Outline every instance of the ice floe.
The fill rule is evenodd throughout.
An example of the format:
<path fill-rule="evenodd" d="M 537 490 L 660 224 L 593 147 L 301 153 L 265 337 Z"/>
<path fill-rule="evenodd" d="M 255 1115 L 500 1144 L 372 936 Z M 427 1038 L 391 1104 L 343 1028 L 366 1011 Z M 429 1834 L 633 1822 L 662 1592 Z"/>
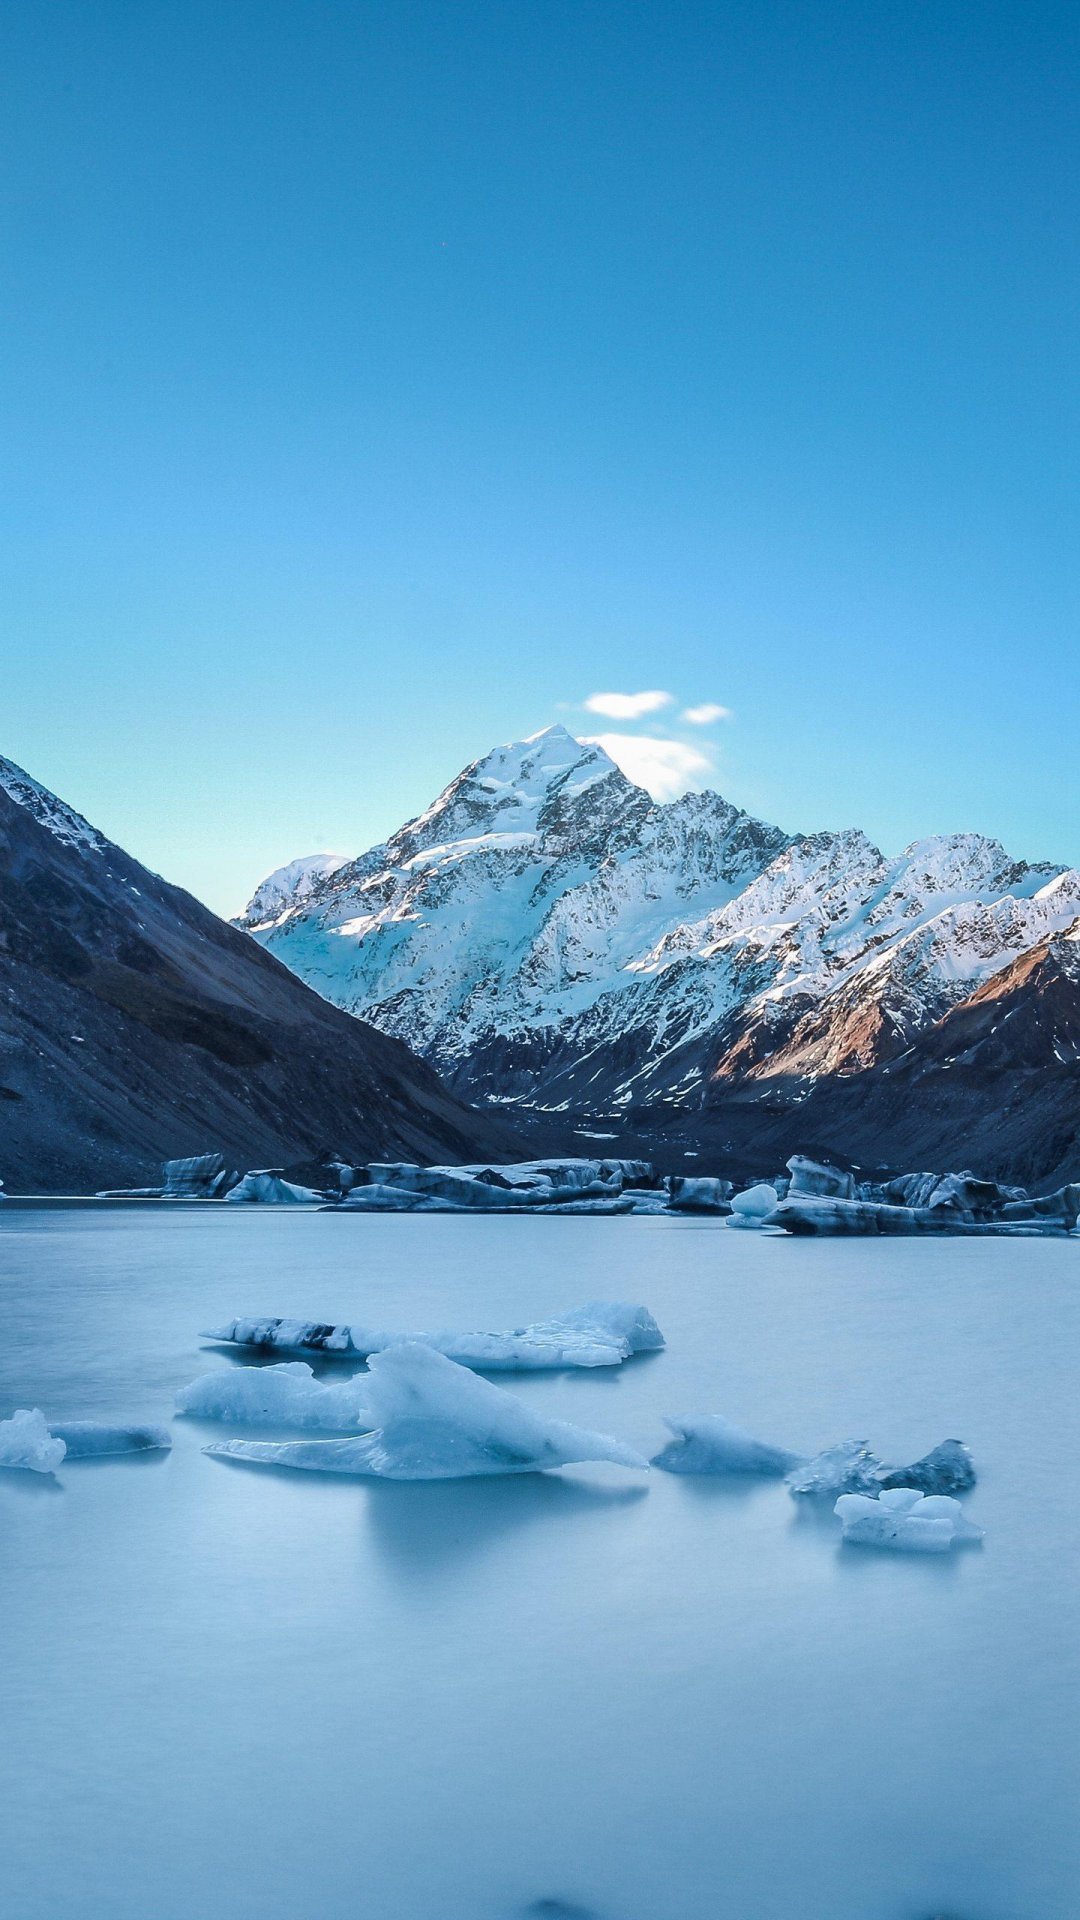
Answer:
<path fill-rule="evenodd" d="M 838 1494 L 877 1492 L 888 1469 L 880 1459 L 872 1453 L 867 1443 L 860 1440 L 846 1440 L 838 1443 L 796 1466 L 788 1475 L 788 1484 L 792 1493 L 799 1495 L 834 1496 Z"/>
<path fill-rule="evenodd" d="M 363 1358 L 406 1343 L 427 1345 L 463 1365 L 488 1370 L 526 1370 L 617 1365 L 635 1353 L 662 1348 L 665 1341 L 655 1321 L 645 1307 L 621 1302 L 593 1302 L 543 1322 L 506 1332 L 389 1332 L 352 1325 L 304 1322 L 281 1318 L 236 1319 L 203 1334 L 204 1339 L 260 1349 L 299 1353 L 316 1351 L 330 1356 Z"/>
<path fill-rule="evenodd" d="M 168 1429 L 159 1425 L 113 1424 L 87 1420 L 65 1422 L 49 1421 L 49 1430 L 54 1437 L 64 1441 L 67 1460 L 147 1451 L 171 1449 L 172 1441 Z"/>
<path fill-rule="evenodd" d="M 849 1172 L 843 1172 L 829 1164 L 816 1162 L 803 1155 L 795 1154 L 787 1162 L 790 1179 L 787 1196 L 788 1200 L 810 1196 L 846 1199 L 855 1199 L 856 1191 L 854 1176 Z"/>
<path fill-rule="evenodd" d="M 237 1175 L 227 1169 L 223 1155 L 218 1152 L 166 1161 L 163 1165 L 163 1195 L 167 1198 L 208 1198 L 219 1197 L 236 1181 Z"/>
<path fill-rule="evenodd" d="M 671 1473 L 701 1475 L 739 1474 L 781 1477 L 800 1464 L 801 1456 L 758 1441 L 719 1415 L 687 1416 L 665 1416 L 664 1423 L 675 1437 L 662 1451 L 653 1457 L 651 1464 Z"/>
<path fill-rule="evenodd" d="M 512 1395 L 469 1372 L 429 1346 L 409 1343 L 372 1355 L 366 1400 L 376 1429 L 355 1438 L 285 1443 L 230 1441 L 205 1449 L 212 1455 L 307 1470 L 405 1480 L 433 1480 L 477 1475 L 523 1473 L 585 1461 L 608 1461 L 635 1469 L 648 1466 L 640 1454 L 612 1438 L 564 1422 L 540 1418 Z"/>
<path fill-rule="evenodd" d="M 312 1368 L 301 1360 L 268 1366 L 222 1369 L 202 1375 L 177 1393 L 176 1406 L 178 1413 L 241 1425 L 272 1425 L 298 1429 L 347 1432 L 372 1426 L 366 1408 L 367 1373 L 354 1380 L 325 1384 L 316 1379 Z"/>
<path fill-rule="evenodd" d="M 227 1203 L 248 1203 L 298 1205 L 321 1204 L 323 1193 L 286 1181 L 279 1170 L 254 1170 L 246 1173 L 225 1196 Z"/>
<path fill-rule="evenodd" d="M 925 1494 L 950 1495 L 969 1490 L 976 1484 L 976 1474 L 970 1450 L 958 1439 L 946 1439 L 917 1461 L 908 1466 L 885 1474 L 881 1482 L 884 1489 L 913 1488 Z"/>
<path fill-rule="evenodd" d="M 760 1228 L 777 1207 L 778 1197 L 775 1186 L 761 1182 L 733 1195 L 730 1204 L 732 1211 L 727 1223 L 731 1227 Z"/>
<path fill-rule="evenodd" d="M 833 1511 L 841 1520 L 843 1541 L 904 1552 L 945 1552 L 958 1542 L 974 1542 L 983 1539 L 983 1530 L 967 1519 L 957 1501 L 946 1495 L 925 1495 L 914 1488 L 896 1488 L 882 1492 L 875 1498 L 859 1493 L 847 1493 L 838 1498 Z"/>
<path fill-rule="evenodd" d="M 671 1175 L 668 1181 L 669 1206 L 675 1211 L 700 1212 L 727 1215 L 731 1213 L 730 1197 L 733 1187 L 729 1181 L 709 1176 L 685 1176 Z"/>
<path fill-rule="evenodd" d="M 44 1473 L 53 1472 L 63 1462 L 66 1452 L 65 1442 L 51 1433 L 41 1409 L 17 1409 L 9 1419 L 0 1421 L 0 1468 L 23 1469 Z"/>

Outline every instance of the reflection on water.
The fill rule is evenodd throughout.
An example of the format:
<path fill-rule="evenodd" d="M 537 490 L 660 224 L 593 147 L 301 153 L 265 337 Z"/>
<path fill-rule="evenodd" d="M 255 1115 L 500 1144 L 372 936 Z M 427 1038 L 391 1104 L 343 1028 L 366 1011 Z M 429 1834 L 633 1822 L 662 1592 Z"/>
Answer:
<path fill-rule="evenodd" d="M 527 1920 L 602 1920 L 600 1916 L 593 1910 L 556 1897 L 544 1897 L 533 1902 L 522 1911 Z"/>
<path fill-rule="evenodd" d="M 454 1501 L 439 1500 L 439 1483 L 365 1482 L 363 1521 L 377 1547 L 385 1568 L 404 1581 L 427 1582 L 432 1574 L 453 1561 L 489 1552 L 494 1545 L 510 1544 L 508 1536 L 526 1529 L 546 1531 L 548 1551 L 557 1556 L 566 1529 L 574 1523 L 586 1526 L 602 1512 L 616 1512 L 646 1498 L 646 1488 L 636 1485 L 607 1486 L 578 1483 L 565 1472 L 482 1478 L 456 1483 Z"/>
<path fill-rule="evenodd" d="M 604 1465 L 456 1483 L 384 1484 L 207 1459 L 220 1424 L 177 1419 L 173 1451 L 70 1462 L 54 1477 L 0 1472 L 0 1911 L 26 1920 L 711 1920 L 1076 1920 L 1080 1691 L 1070 1568 L 1076 1529 L 1061 1480 L 1080 1443 L 1073 1356 L 1080 1327 L 1079 1248 L 1069 1243 L 786 1243 L 669 1221 L 464 1219 L 185 1211 L 170 1216 L 107 1211 L 0 1215 L 0 1415 L 34 1404 L 56 1419 L 168 1420 L 174 1392 L 204 1370 L 276 1361 L 201 1343 L 197 1330 L 246 1312 L 408 1326 L 511 1327 L 605 1295 L 644 1301 L 670 1344 L 617 1370 L 495 1378 L 542 1414 L 598 1427 L 650 1455 L 664 1444 L 663 1413 L 715 1412 L 808 1453 L 859 1432 L 886 1458 L 915 1459 L 948 1432 L 969 1442 L 981 1477 L 967 1507 L 988 1532 L 982 1552 L 920 1558 L 842 1547 L 828 1504 L 790 1498 L 782 1483 L 631 1474 Z M 316 1359 L 319 1377 L 343 1378 L 342 1363 Z"/>

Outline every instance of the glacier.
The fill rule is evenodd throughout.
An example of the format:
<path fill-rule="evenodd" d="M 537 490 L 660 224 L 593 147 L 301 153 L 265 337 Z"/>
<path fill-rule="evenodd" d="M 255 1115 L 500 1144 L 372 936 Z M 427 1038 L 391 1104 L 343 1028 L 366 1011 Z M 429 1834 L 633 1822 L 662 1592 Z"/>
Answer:
<path fill-rule="evenodd" d="M 279 1443 L 231 1441 L 205 1448 L 209 1455 L 306 1470 L 401 1480 L 439 1480 L 481 1475 L 530 1473 L 569 1464 L 600 1460 L 643 1470 L 648 1463 L 632 1449 L 615 1440 L 562 1421 L 542 1419 L 514 1397 L 425 1345 L 403 1344 L 372 1355 L 366 1395 L 374 1430 L 351 1439 Z"/>
<path fill-rule="evenodd" d="M 551 1319 L 508 1332 L 387 1332 L 347 1325 L 272 1318 L 238 1318 L 200 1336 L 208 1340 L 247 1347 L 362 1359 L 403 1344 L 424 1344 L 464 1366 L 484 1370 L 528 1370 L 616 1366 L 635 1354 L 662 1348 L 665 1340 L 652 1315 L 642 1306 L 619 1302 L 592 1302 Z"/>
<path fill-rule="evenodd" d="M 976 1543 L 984 1537 L 983 1529 L 968 1520 L 958 1502 L 946 1495 L 925 1495 L 915 1489 L 899 1488 L 881 1492 L 876 1499 L 861 1493 L 846 1493 L 836 1500 L 834 1511 L 842 1523 L 842 1541 L 900 1552 L 947 1552 L 955 1543 Z"/>
<path fill-rule="evenodd" d="M 289 1428 L 347 1432 L 372 1426 L 366 1407 L 367 1374 L 346 1382 L 326 1384 L 319 1381 L 308 1363 L 296 1361 L 270 1365 L 218 1370 L 201 1376 L 177 1392 L 175 1404 L 178 1414 L 241 1425 L 275 1425 Z"/>

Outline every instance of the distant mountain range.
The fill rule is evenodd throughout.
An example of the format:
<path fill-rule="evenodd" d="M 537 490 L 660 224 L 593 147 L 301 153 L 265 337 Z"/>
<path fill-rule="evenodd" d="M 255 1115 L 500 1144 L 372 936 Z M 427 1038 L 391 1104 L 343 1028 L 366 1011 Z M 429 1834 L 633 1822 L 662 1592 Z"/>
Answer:
<path fill-rule="evenodd" d="M 887 859 L 860 830 L 789 835 L 704 792 L 659 805 L 600 749 L 557 726 L 477 760 L 386 843 L 352 861 L 324 855 L 295 861 L 263 882 L 238 924 L 323 996 L 420 1052 L 461 1097 L 539 1117 L 706 1140 L 752 1156 L 815 1146 L 867 1164 L 957 1166 L 1031 1180 L 1079 1170 L 1078 959 L 1080 955 L 1080 871 L 1012 859 L 997 841 L 973 833 L 928 838 Z"/>
<path fill-rule="evenodd" d="M 508 1158 L 519 1144 L 500 1115 L 473 1113 L 397 1040 L 337 1010 L 252 941 L 114 846 L 74 811 L 8 761 L 0 759 L 0 1174 L 10 1191 L 84 1191 L 154 1181 L 164 1158 L 220 1149 L 237 1168 L 287 1164 L 333 1153 L 350 1160 Z"/>

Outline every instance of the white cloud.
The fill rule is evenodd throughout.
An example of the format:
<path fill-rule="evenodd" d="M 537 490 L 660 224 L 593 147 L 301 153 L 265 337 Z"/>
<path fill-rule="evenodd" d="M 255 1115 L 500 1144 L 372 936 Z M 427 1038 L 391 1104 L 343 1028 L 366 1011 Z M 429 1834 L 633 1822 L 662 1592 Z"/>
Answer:
<path fill-rule="evenodd" d="M 645 715 L 674 704 L 674 696 L 666 691 L 652 690 L 631 694 L 615 692 L 595 693 L 589 696 L 584 703 L 585 710 L 608 718 L 622 720 L 635 720 Z"/>
<path fill-rule="evenodd" d="M 648 790 L 655 799 L 666 802 L 691 789 L 698 789 L 707 784 L 715 769 L 715 763 L 711 756 L 696 747 L 674 739 L 619 733 L 607 733 L 588 737 L 605 751 L 631 780 Z"/>
<path fill-rule="evenodd" d="M 682 720 L 695 726 L 706 726 L 718 721 L 732 717 L 732 710 L 718 703 L 707 702 L 696 706 L 686 708 L 680 716 Z"/>

